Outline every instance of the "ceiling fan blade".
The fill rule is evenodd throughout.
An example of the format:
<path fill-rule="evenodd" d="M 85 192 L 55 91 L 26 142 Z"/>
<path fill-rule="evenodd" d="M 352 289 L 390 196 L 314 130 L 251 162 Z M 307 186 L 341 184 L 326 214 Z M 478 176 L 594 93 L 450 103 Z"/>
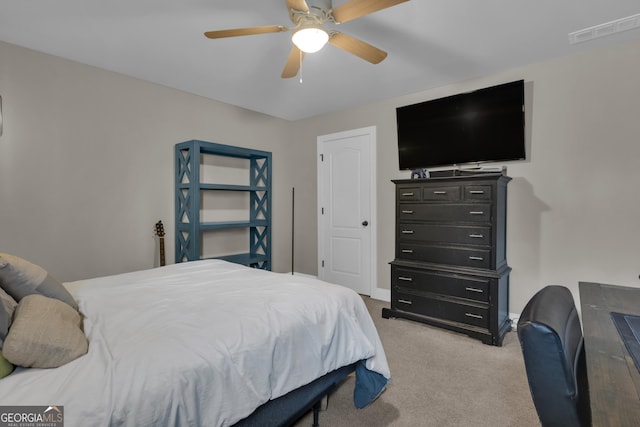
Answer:
<path fill-rule="evenodd" d="M 283 26 L 274 25 L 272 26 L 263 26 L 247 28 L 243 28 L 223 30 L 210 31 L 203 33 L 208 38 L 214 39 L 231 37 L 251 35 L 288 31 L 288 28 Z"/>
<path fill-rule="evenodd" d="M 405 2 L 410 0 L 351 0 L 332 9 L 332 15 L 336 23 L 343 23 L 380 10 Z"/>
<path fill-rule="evenodd" d="M 363 41 L 339 32 L 333 32 L 329 39 L 329 43 L 335 46 L 361 58 L 373 64 L 377 64 L 384 60 L 387 56 L 387 53 Z"/>
<path fill-rule="evenodd" d="M 292 9 L 306 12 L 310 10 L 309 9 L 307 4 L 305 0 L 286 0 L 287 6 L 290 11 Z"/>
<path fill-rule="evenodd" d="M 282 78 L 288 78 L 295 77 L 298 73 L 300 66 L 305 54 L 298 48 L 294 45 L 291 50 L 288 58 L 282 73 Z"/>

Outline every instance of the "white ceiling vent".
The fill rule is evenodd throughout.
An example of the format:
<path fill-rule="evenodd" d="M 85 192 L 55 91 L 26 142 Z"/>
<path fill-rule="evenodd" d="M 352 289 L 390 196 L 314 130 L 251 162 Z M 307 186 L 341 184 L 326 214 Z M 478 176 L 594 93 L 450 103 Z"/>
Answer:
<path fill-rule="evenodd" d="M 570 44 L 574 44 L 579 43 L 625 31 L 640 27 L 640 14 L 630 16 L 584 29 L 569 33 L 569 40 Z"/>

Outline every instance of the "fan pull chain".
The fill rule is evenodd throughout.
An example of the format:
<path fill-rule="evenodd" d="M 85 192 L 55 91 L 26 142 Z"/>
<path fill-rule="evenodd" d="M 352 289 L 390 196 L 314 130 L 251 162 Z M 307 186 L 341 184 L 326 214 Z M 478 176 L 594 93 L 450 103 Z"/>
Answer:
<path fill-rule="evenodd" d="M 303 55 L 303 54 L 301 50 L 299 52 L 299 64 L 300 64 L 299 68 L 300 72 L 300 76 L 299 83 L 301 84 L 303 83 L 302 74 L 302 67 L 303 59 L 302 61 Z"/>

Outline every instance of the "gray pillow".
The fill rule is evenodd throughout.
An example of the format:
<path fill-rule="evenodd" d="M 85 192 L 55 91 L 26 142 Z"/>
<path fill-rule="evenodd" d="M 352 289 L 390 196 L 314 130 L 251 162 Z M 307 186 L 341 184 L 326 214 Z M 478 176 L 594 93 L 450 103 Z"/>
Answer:
<path fill-rule="evenodd" d="M 11 324 L 12 317 L 16 304 L 15 300 L 0 288 L 0 350 L 3 346 L 3 342 L 7 334 Z"/>
<path fill-rule="evenodd" d="M 77 310 L 78 306 L 72 296 L 60 282 L 54 278 L 45 270 L 41 267 L 16 256 L 4 253 L 0 253 L 0 287 L 18 302 L 27 295 L 35 294 L 39 294 L 65 302 Z"/>
<path fill-rule="evenodd" d="M 19 303 L 15 310 L 13 322 L 4 343 L 2 352 L 7 361 L 17 366 L 40 368 L 54 368 L 65 364 L 85 354 L 88 350 L 88 341 L 84 334 L 82 327 L 82 318 L 78 312 L 59 300 L 35 294 L 24 297 Z"/>

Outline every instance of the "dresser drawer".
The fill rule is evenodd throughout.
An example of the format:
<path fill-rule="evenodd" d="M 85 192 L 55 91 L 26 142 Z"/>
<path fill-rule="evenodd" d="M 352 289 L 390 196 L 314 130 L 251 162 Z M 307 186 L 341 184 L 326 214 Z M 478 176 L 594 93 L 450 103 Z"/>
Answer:
<path fill-rule="evenodd" d="M 412 241 L 441 242 L 476 245 L 491 245 L 491 226 L 485 226 L 448 225 L 432 224 L 409 223 L 398 223 L 396 234 L 396 239 L 403 241 Z"/>
<path fill-rule="evenodd" d="M 398 201 L 420 201 L 422 196 L 422 187 L 397 187 L 396 192 L 396 196 Z"/>
<path fill-rule="evenodd" d="M 420 296 L 409 293 L 397 291 L 393 293 L 392 304 L 393 308 L 432 317 L 461 323 L 487 329 L 489 328 L 488 309 L 435 297 Z"/>
<path fill-rule="evenodd" d="M 491 248 L 477 248 L 414 244 L 398 241 L 396 249 L 396 258 L 400 259 L 422 261 L 438 264 L 447 264 L 452 265 L 486 269 L 494 267 L 491 261 Z"/>
<path fill-rule="evenodd" d="M 464 200 L 492 200 L 492 186 L 488 185 L 465 185 L 464 188 Z"/>
<path fill-rule="evenodd" d="M 433 204 L 403 203 L 398 205 L 397 217 L 398 221 L 420 220 L 424 221 L 441 222 L 481 222 L 486 223 L 491 221 L 491 203 L 469 203 Z"/>
<path fill-rule="evenodd" d="M 392 286 L 402 292 L 402 289 L 410 289 L 419 292 L 424 292 L 440 294 L 487 303 L 489 300 L 489 287 L 491 279 L 479 277 L 453 274 L 392 266 Z"/>
<path fill-rule="evenodd" d="M 461 186 L 443 186 L 437 187 L 433 186 L 423 187 L 422 200 L 427 201 L 457 201 L 461 200 Z"/>

